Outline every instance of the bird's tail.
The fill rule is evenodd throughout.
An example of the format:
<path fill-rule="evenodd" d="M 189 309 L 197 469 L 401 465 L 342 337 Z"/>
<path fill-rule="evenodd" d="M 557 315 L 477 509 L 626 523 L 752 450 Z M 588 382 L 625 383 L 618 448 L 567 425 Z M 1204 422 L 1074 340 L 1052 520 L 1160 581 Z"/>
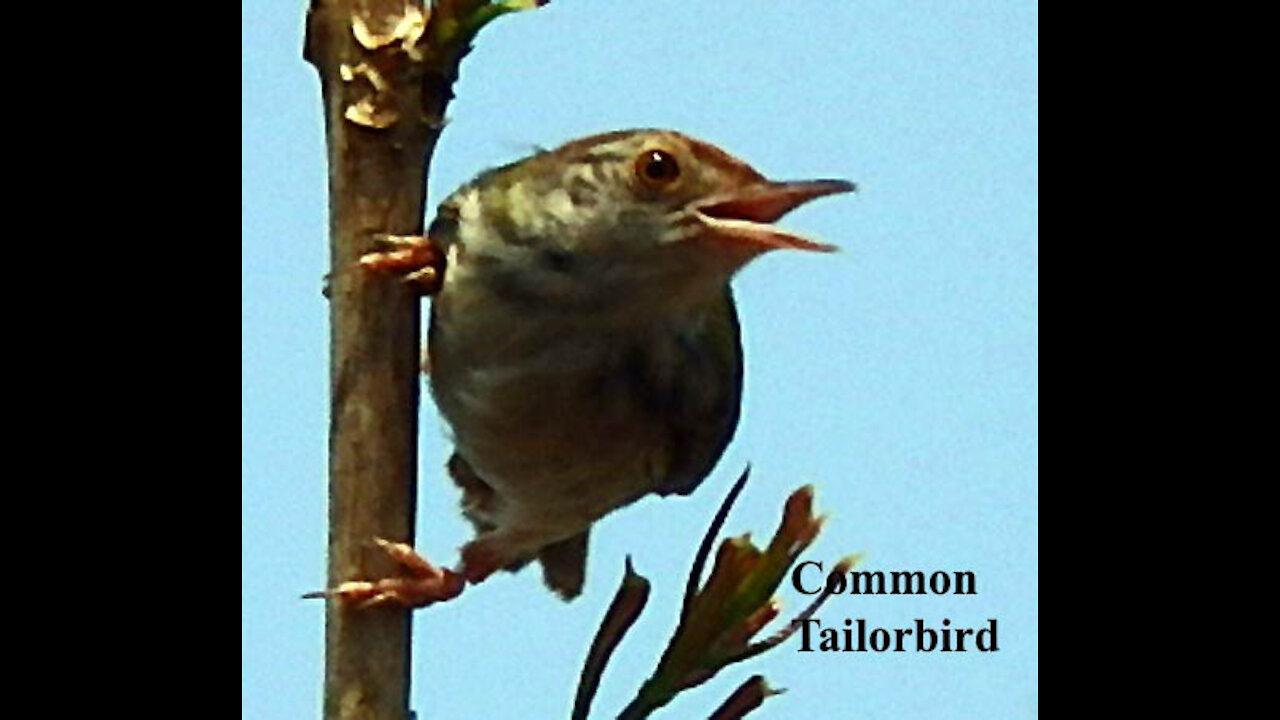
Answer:
<path fill-rule="evenodd" d="M 538 554 L 537 558 L 543 568 L 543 577 L 546 585 L 566 601 L 571 600 L 580 594 L 584 584 L 589 530 L 545 547 Z"/>

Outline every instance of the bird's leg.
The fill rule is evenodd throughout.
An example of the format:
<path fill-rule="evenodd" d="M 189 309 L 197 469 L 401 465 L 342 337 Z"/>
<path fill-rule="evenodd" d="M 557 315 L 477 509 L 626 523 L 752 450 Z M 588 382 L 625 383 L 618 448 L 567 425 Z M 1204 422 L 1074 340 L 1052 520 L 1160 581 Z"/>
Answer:
<path fill-rule="evenodd" d="M 405 608 L 417 608 L 454 598 L 462 592 L 465 582 L 462 575 L 446 568 L 437 568 L 406 544 L 375 538 L 375 543 L 402 568 L 404 575 L 373 581 L 347 581 L 327 590 L 305 594 L 303 598 L 334 597 L 351 607 L 362 609 L 382 605 L 393 605 Z"/>
<path fill-rule="evenodd" d="M 498 528 L 497 517 L 502 511 L 503 503 L 491 486 L 484 481 L 461 455 L 455 452 L 447 463 L 450 476 L 463 491 L 461 506 L 464 517 L 471 521 L 477 531 L 477 537 L 462 548 L 459 572 L 471 583 L 479 583 L 497 570 L 522 564 L 532 556 L 531 551 L 525 551 L 522 540 L 538 536 L 540 534 L 515 530 Z M 539 547 L 532 544 L 532 551 Z"/>
<path fill-rule="evenodd" d="M 459 571 L 470 584 L 480 583 L 496 571 L 518 563 L 519 558 L 513 557 L 506 550 L 507 543 L 503 533 L 495 531 L 483 534 L 461 548 L 461 563 Z"/>
<path fill-rule="evenodd" d="M 367 270 L 401 275 L 403 281 L 423 295 L 433 295 L 440 289 L 445 269 L 445 254 L 427 236 L 378 234 L 375 239 L 378 249 L 362 256 L 358 264 Z"/>
<path fill-rule="evenodd" d="M 558 534 L 542 527 L 502 527 L 482 533 L 461 548 L 461 563 L 458 571 L 470 584 L 479 584 L 497 570 L 517 570 L 536 557 L 540 549 L 563 538 Z"/>
<path fill-rule="evenodd" d="M 491 531 L 496 527 L 492 519 L 499 509 L 500 500 L 494 491 L 471 467 L 456 451 L 450 458 L 446 466 L 450 476 L 463 491 L 461 502 L 461 508 L 464 516 L 473 523 L 478 534 Z"/>

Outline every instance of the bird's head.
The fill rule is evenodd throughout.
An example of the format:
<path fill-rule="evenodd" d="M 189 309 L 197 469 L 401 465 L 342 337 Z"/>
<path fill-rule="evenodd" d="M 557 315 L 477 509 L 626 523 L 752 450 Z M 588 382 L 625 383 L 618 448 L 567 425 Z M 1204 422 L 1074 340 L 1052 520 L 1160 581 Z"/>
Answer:
<path fill-rule="evenodd" d="M 733 272 L 770 249 L 793 249 L 828 252 L 835 248 L 774 227 L 772 223 L 803 203 L 822 196 L 855 190 L 854 184 L 841 180 L 772 181 L 742 161 L 713 146 L 672 131 L 633 129 L 584 138 L 480 175 L 444 202 L 429 234 L 445 245 L 458 245 L 457 261 L 472 267 L 461 273 L 482 275 L 505 289 L 532 299 L 572 304 L 675 299 L 721 290 Z"/>

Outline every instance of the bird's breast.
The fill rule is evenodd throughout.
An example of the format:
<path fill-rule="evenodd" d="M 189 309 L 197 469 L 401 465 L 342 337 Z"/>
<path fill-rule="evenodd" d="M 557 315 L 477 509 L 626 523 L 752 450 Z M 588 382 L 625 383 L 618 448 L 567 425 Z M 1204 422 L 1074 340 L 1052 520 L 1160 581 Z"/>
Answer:
<path fill-rule="evenodd" d="M 665 475 L 670 443 L 670 425 L 652 399 L 671 392 L 676 366 L 670 337 L 658 328 L 641 323 L 602 324 L 574 315 L 547 317 L 514 303 L 444 291 L 435 299 L 429 342 L 431 391 L 442 414 L 451 427 L 458 450 L 482 478 L 509 502 L 592 520 L 649 492 Z"/>

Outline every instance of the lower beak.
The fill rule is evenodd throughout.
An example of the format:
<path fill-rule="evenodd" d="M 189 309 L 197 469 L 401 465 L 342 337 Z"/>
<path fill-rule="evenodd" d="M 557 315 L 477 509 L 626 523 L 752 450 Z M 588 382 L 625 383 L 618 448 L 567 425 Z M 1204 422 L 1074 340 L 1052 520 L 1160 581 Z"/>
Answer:
<path fill-rule="evenodd" d="M 757 253 L 769 250 L 786 248 L 822 252 L 834 252 L 837 246 L 816 242 L 795 234 L 775 228 L 771 224 L 802 204 L 823 196 L 855 191 L 856 184 L 843 180 L 824 179 L 818 180 L 779 182 L 767 181 L 746 187 L 731 194 L 714 198 L 695 207 L 695 211 L 713 236 Z"/>

